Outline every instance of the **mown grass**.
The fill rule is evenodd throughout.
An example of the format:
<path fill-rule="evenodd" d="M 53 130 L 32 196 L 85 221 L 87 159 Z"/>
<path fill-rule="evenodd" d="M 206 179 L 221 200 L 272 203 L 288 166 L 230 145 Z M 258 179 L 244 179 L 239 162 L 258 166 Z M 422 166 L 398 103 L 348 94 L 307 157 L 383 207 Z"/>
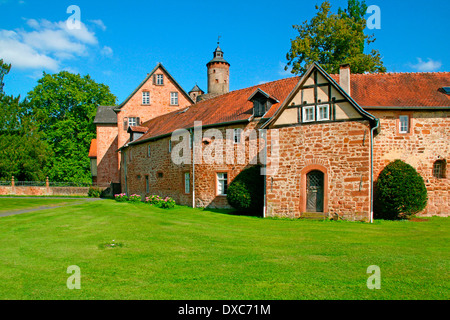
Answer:
<path fill-rule="evenodd" d="M 39 207 L 54 206 L 58 206 L 73 203 L 77 201 L 80 202 L 80 200 L 66 199 L 55 199 L 35 198 L 31 199 L 15 197 L 13 198 L 0 198 L 0 213 L 9 211 L 13 211 L 27 209 L 31 209 Z"/>
<path fill-rule="evenodd" d="M 117 203 L 112 200 L 100 201 L 0 218 L 0 299 L 422 299 L 449 299 L 449 238 L 450 220 L 445 218 L 432 218 L 425 222 L 397 221 L 377 221 L 373 224 L 346 222 L 268 219 L 240 216 L 183 207 L 167 210 L 155 208 L 144 204 Z M 80 266 L 81 273 L 81 289 L 68 290 L 66 269 L 72 265 Z M 377 265 L 381 270 L 381 290 L 367 289 L 367 267 Z"/>

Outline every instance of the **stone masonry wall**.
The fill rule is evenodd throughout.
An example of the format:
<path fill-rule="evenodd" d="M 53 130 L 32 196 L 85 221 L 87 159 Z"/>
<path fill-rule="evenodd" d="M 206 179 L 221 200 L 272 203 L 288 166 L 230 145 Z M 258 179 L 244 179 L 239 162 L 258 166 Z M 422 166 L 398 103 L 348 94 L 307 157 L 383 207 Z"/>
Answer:
<path fill-rule="evenodd" d="M 436 160 L 441 160 L 445 159 L 448 163 L 450 159 L 450 111 L 419 111 L 409 112 L 387 111 L 376 111 L 370 110 L 372 114 L 380 119 L 381 132 L 374 139 L 374 179 L 376 180 L 379 174 L 389 162 L 399 159 L 404 161 L 414 167 L 424 179 L 428 193 L 428 203 L 427 208 L 420 214 L 428 216 L 435 215 L 446 216 L 450 216 L 450 180 L 448 174 L 448 169 L 445 178 L 437 178 L 433 177 L 433 165 Z M 399 115 L 410 115 L 410 133 L 404 134 L 400 134 L 398 128 L 398 121 Z"/>
<path fill-rule="evenodd" d="M 267 216 L 278 216 L 294 218 L 302 216 L 306 208 L 306 174 L 313 170 L 321 170 L 325 175 L 324 212 L 351 220 L 368 220 L 370 215 L 370 127 L 367 121 L 353 121 L 349 122 L 320 123 L 307 125 L 279 128 L 279 168 L 275 174 L 266 176 L 267 208 Z M 269 143 L 273 145 L 273 140 Z"/>

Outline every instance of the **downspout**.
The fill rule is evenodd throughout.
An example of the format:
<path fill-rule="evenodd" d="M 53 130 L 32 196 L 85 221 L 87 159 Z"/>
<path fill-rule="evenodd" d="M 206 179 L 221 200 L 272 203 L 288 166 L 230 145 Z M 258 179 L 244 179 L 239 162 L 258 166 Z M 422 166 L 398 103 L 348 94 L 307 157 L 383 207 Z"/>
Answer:
<path fill-rule="evenodd" d="M 267 131 L 263 131 L 264 133 L 265 148 L 264 157 L 265 157 L 264 162 L 265 169 L 264 172 L 264 199 L 263 214 L 263 218 L 266 218 L 267 210 L 267 150 Z M 266 129 L 261 129 L 264 130 Z"/>
<path fill-rule="evenodd" d="M 193 130 L 194 129 L 190 129 L 190 132 L 192 144 L 192 208 L 195 208 L 195 153 L 194 148 L 195 144 Z"/>
<path fill-rule="evenodd" d="M 374 171 L 373 160 L 373 145 L 374 131 L 379 128 L 379 119 L 375 119 L 376 123 L 376 125 L 371 129 L 370 144 L 370 152 L 371 162 L 370 160 L 371 165 L 370 176 L 371 180 L 370 189 L 370 223 L 373 223 L 373 218 L 374 214 L 373 210 L 374 206 L 374 176 L 373 169 Z"/>

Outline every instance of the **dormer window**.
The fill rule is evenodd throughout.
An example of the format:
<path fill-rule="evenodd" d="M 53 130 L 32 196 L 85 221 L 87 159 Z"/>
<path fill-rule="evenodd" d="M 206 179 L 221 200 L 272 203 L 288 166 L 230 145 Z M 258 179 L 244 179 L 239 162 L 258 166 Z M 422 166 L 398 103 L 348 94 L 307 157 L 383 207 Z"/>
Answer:
<path fill-rule="evenodd" d="M 450 87 L 442 87 L 438 90 L 445 94 L 450 95 Z"/>
<path fill-rule="evenodd" d="M 253 113 L 254 117 L 262 117 L 270 108 L 274 103 L 278 103 L 279 101 L 265 92 L 258 88 L 250 97 L 248 100 L 249 101 L 253 102 Z"/>

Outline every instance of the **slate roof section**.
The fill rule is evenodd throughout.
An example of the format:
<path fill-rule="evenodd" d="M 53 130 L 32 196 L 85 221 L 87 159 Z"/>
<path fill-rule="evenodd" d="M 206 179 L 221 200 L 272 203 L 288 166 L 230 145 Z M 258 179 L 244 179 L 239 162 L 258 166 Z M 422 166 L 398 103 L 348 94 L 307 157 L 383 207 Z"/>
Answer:
<path fill-rule="evenodd" d="M 194 121 L 202 121 L 203 127 L 233 123 L 250 121 L 253 114 L 253 103 L 247 99 L 258 89 L 278 99 L 279 103 L 274 103 L 263 118 L 268 119 L 272 117 L 298 83 L 301 77 L 296 76 L 266 83 L 230 92 L 207 100 L 203 100 L 186 109 L 172 112 L 150 120 L 140 125 L 149 129 L 141 138 L 129 144 L 135 144 L 169 135 L 177 129 L 188 129 L 194 127 Z M 364 110 L 380 108 L 421 109 L 431 108 L 448 110 L 450 106 L 450 97 L 438 89 L 450 85 L 450 72 L 442 72 L 440 73 L 397 73 L 375 74 L 351 74 L 351 98 Z M 332 79 L 339 83 L 339 75 L 329 75 Z"/>
<path fill-rule="evenodd" d="M 115 106 L 98 106 L 96 115 L 94 119 L 94 124 L 117 124 L 117 115 L 114 111 Z"/>

